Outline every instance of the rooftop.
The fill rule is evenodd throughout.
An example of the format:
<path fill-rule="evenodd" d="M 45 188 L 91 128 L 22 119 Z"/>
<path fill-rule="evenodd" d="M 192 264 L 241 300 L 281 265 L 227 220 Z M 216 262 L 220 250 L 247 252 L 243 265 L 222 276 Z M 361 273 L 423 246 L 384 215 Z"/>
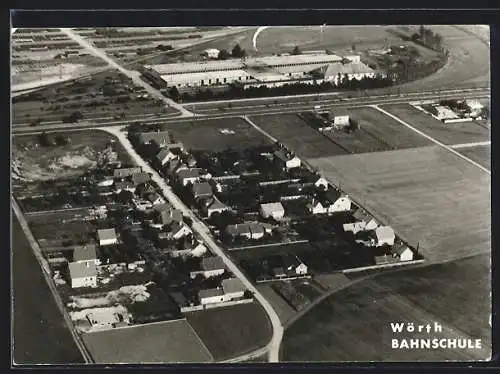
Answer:
<path fill-rule="evenodd" d="M 394 238 L 395 236 L 394 230 L 389 226 L 381 226 L 376 229 L 375 228 L 375 233 L 378 239 Z"/>
<path fill-rule="evenodd" d="M 72 279 L 88 277 L 95 276 L 97 275 L 97 268 L 95 262 L 72 262 L 68 264 L 70 276 Z"/>
<path fill-rule="evenodd" d="M 282 206 L 281 202 L 277 202 L 273 203 L 269 203 L 261 204 L 261 209 L 263 209 L 265 211 L 271 212 L 280 211 L 284 211 L 283 204 Z"/>
<path fill-rule="evenodd" d="M 225 294 L 229 293 L 242 292 L 246 290 L 246 288 L 239 278 L 230 278 L 222 280 L 222 287 Z"/>
<path fill-rule="evenodd" d="M 201 176 L 202 172 L 202 169 L 200 168 L 185 168 L 177 171 L 177 174 L 180 179 L 191 178 L 195 178 Z"/>
<path fill-rule="evenodd" d="M 73 261 L 76 262 L 84 261 L 93 260 L 97 259 L 96 248 L 96 246 L 91 244 L 91 245 L 75 247 L 73 251 Z"/>
<path fill-rule="evenodd" d="M 201 182 L 193 184 L 192 190 L 193 188 L 193 193 L 195 196 L 206 195 L 211 195 L 213 191 L 211 185 L 207 182 Z"/>
<path fill-rule="evenodd" d="M 207 271 L 214 270 L 225 269 L 225 266 L 223 261 L 221 257 L 217 256 L 214 256 L 210 257 L 206 257 L 202 258 L 201 265 L 202 270 Z"/>
<path fill-rule="evenodd" d="M 162 142 L 171 140 L 170 139 L 170 133 L 167 131 L 164 131 L 160 132 L 144 132 L 139 135 L 139 139 L 141 143 L 148 143 L 152 141 L 152 140 L 156 140 Z"/>
<path fill-rule="evenodd" d="M 218 296 L 223 296 L 224 294 L 222 290 L 220 289 L 203 289 L 205 290 L 200 290 L 198 295 L 200 299 Z"/>
<path fill-rule="evenodd" d="M 106 240 L 115 239 L 117 238 L 115 229 L 113 228 L 109 228 L 111 229 L 101 229 L 97 231 L 98 239 L 101 240 Z"/>

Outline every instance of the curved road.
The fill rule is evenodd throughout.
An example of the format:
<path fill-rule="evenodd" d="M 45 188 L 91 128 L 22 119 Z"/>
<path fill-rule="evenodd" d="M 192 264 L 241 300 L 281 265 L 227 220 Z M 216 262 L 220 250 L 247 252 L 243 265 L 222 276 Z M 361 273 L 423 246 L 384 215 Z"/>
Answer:
<path fill-rule="evenodd" d="M 208 228 L 178 197 L 171 189 L 164 180 L 140 155 L 136 153 L 133 147 L 127 137 L 123 127 L 105 127 L 99 129 L 115 135 L 136 163 L 145 171 L 152 174 L 152 178 L 157 184 L 169 202 L 176 208 L 182 211 L 184 215 L 190 217 L 193 223 L 192 227 L 201 237 L 212 252 L 222 258 L 223 262 L 230 271 L 243 282 L 246 288 L 252 292 L 254 296 L 261 304 L 264 308 L 271 322 L 273 329 L 273 334 L 271 340 L 267 346 L 269 357 L 269 362 L 279 362 L 279 351 L 284 329 L 277 314 L 271 305 L 252 283 L 224 252 L 217 244 L 212 237 Z M 257 350 L 261 353 L 261 350 Z"/>

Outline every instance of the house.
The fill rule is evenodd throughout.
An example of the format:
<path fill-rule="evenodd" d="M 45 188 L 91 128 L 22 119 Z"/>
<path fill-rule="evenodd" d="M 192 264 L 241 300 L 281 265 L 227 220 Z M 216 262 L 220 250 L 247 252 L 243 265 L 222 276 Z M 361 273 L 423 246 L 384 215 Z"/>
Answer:
<path fill-rule="evenodd" d="M 230 278 L 222 280 L 222 287 L 224 294 L 224 300 L 229 301 L 243 297 L 246 290 L 246 288 L 242 282 L 239 278 Z"/>
<path fill-rule="evenodd" d="M 260 213 L 263 218 L 272 218 L 277 221 L 282 220 L 285 214 L 285 212 L 283 206 L 280 202 L 274 202 L 276 203 L 271 203 L 261 204 L 260 207 Z"/>
<path fill-rule="evenodd" d="M 202 198 L 210 197 L 213 195 L 213 191 L 211 186 L 208 182 L 204 181 L 206 182 L 195 182 L 192 186 L 193 195 L 195 199 Z"/>
<path fill-rule="evenodd" d="M 115 185 L 115 193 L 119 194 L 120 193 L 125 190 L 126 191 L 128 191 L 134 193 L 136 189 L 136 185 L 134 185 L 134 183 L 130 181 L 116 181 L 114 187 Z"/>
<path fill-rule="evenodd" d="M 183 150 L 183 145 L 180 143 L 175 143 L 173 144 L 168 144 L 164 147 L 162 147 L 156 156 L 156 161 L 159 165 L 163 166 L 172 160 L 175 159 L 179 158 L 182 154 Z"/>
<path fill-rule="evenodd" d="M 149 183 L 145 183 L 138 186 L 137 186 L 136 190 L 136 194 L 140 196 L 141 198 L 145 199 L 148 195 L 156 192 L 156 188 L 151 184 Z"/>
<path fill-rule="evenodd" d="M 287 276 L 287 275 L 283 267 L 278 267 L 273 269 L 273 273 L 274 277 L 279 278 L 283 278 Z"/>
<path fill-rule="evenodd" d="M 97 287 L 97 268 L 95 262 L 72 262 L 68 264 L 69 274 L 71 286 L 72 288 L 89 287 Z"/>
<path fill-rule="evenodd" d="M 150 201 L 142 199 L 133 199 L 132 202 L 135 208 L 140 211 L 145 211 L 153 207 L 153 205 Z"/>
<path fill-rule="evenodd" d="M 207 249 L 205 245 L 191 236 L 191 239 L 186 235 L 183 249 L 180 249 L 172 251 L 173 256 L 178 256 L 182 255 L 200 258 L 207 253 Z"/>
<path fill-rule="evenodd" d="M 376 246 L 388 245 L 390 246 L 394 245 L 395 238 L 395 234 L 393 230 L 390 226 L 380 226 L 374 230 L 374 241 Z"/>
<path fill-rule="evenodd" d="M 397 262 L 397 260 L 395 257 L 385 254 L 381 256 L 375 256 L 375 264 L 378 265 L 384 265 Z"/>
<path fill-rule="evenodd" d="M 134 186 L 138 186 L 144 183 L 146 183 L 150 181 L 151 179 L 151 175 L 145 172 L 141 172 L 139 173 L 134 174 L 131 176 L 131 180 L 134 185 Z"/>
<path fill-rule="evenodd" d="M 165 201 L 162 196 L 158 193 L 157 192 L 153 192 L 147 196 L 147 200 L 154 206 L 154 205 L 163 204 L 165 203 Z"/>
<path fill-rule="evenodd" d="M 115 169 L 113 174 L 114 178 L 126 178 L 131 176 L 134 174 L 142 172 L 142 168 L 140 167 L 132 167 L 130 168 L 123 168 Z"/>
<path fill-rule="evenodd" d="M 222 275 L 225 271 L 225 266 L 223 261 L 221 257 L 217 256 L 213 256 L 209 257 L 204 257 L 201 262 L 202 275 L 206 278 Z"/>
<path fill-rule="evenodd" d="M 407 246 L 401 243 L 395 243 L 391 249 L 391 254 L 400 261 L 412 261 L 414 258 L 414 254 L 412 250 Z"/>
<path fill-rule="evenodd" d="M 357 234 L 358 232 L 365 231 L 366 226 L 366 222 L 364 221 L 358 221 L 360 222 L 347 223 L 343 224 L 343 230 L 346 232 L 352 232 L 353 234 Z"/>
<path fill-rule="evenodd" d="M 159 131 L 157 132 L 149 132 L 141 133 L 139 136 L 139 142 L 144 145 L 148 145 L 152 143 L 153 139 L 157 145 L 163 145 L 167 144 L 171 142 L 171 136 L 169 132 L 167 131 Z"/>
<path fill-rule="evenodd" d="M 161 211 L 157 213 L 157 218 L 160 224 L 163 225 L 168 225 L 174 222 L 179 223 L 183 222 L 183 216 L 181 211 L 177 209 L 171 207 L 169 208 Z"/>
<path fill-rule="evenodd" d="M 185 167 L 183 168 L 179 168 L 177 171 L 177 177 L 180 183 L 184 186 L 185 186 L 189 183 L 193 184 L 199 180 L 203 173 L 203 169 L 199 168 L 189 168 Z"/>
<path fill-rule="evenodd" d="M 96 264 L 94 265 L 100 265 L 100 261 L 97 257 L 96 248 L 96 246 L 92 244 L 87 245 L 75 247 L 73 249 L 73 262 L 83 263 L 92 262 Z"/>
<path fill-rule="evenodd" d="M 219 213 L 219 214 L 225 211 L 229 211 L 231 209 L 230 208 L 221 202 L 220 202 L 216 196 L 214 196 L 205 202 L 205 210 L 208 217 L 215 213 Z"/>
<path fill-rule="evenodd" d="M 472 100 L 468 99 L 470 100 L 465 100 L 465 103 L 469 109 L 471 118 L 472 117 L 478 117 L 481 113 L 484 107 L 478 100 Z"/>
<path fill-rule="evenodd" d="M 109 228 L 111 229 L 101 229 L 97 231 L 97 234 L 100 247 L 101 246 L 111 245 L 119 243 L 118 242 L 116 232 L 114 228 Z"/>
<path fill-rule="evenodd" d="M 178 240 L 188 235 L 192 234 L 192 232 L 190 228 L 186 224 L 177 222 L 173 222 L 168 228 L 168 230 L 172 238 L 173 239 Z"/>
<path fill-rule="evenodd" d="M 268 224 L 264 223 L 256 222 L 245 223 L 232 225 L 227 226 L 226 231 L 227 234 L 234 238 L 237 237 L 244 237 L 248 239 L 258 239 L 262 238 L 266 234 L 270 234 L 272 231 L 272 226 Z"/>
<path fill-rule="evenodd" d="M 296 156 L 289 152 L 284 149 L 277 150 L 279 151 L 274 152 L 274 160 L 279 163 L 281 167 L 285 169 L 289 169 L 296 168 L 301 166 L 301 160 Z"/>
<path fill-rule="evenodd" d="M 307 274 L 308 268 L 297 256 L 290 255 L 286 255 L 283 259 L 284 265 L 285 268 L 288 273 L 292 273 L 295 275 L 303 275 Z"/>
<path fill-rule="evenodd" d="M 353 217 L 356 221 L 357 222 L 364 222 L 365 224 L 364 231 L 368 231 L 375 230 L 379 225 L 377 221 L 370 215 L 365 211 L 363 209 L 359 208 L 353 213 Z"/>
<path fill-rule="evenodd" d="M 315 181 L 317 182 L 314 182 L 315 187 L 320 188 L 322 188 L 324 191 L 328 190 L 329 184 L 327 180 L 325 178 L 321 177 L 320 178 Z"/>
<path fill-rule="evenodd" d="M 176 174 L 177 170 L 181 168 L 182 167 L 182 163 L 181 160 L 177 159 L 173 159 L 169 161 L 168 166 L 167 166 L 165 171 L 168 176 L 172 176 Z"/>
<path fill-rule="evenodd" d="M 333 117 L 333 124 L 335 128 L 340 129 L 347 127 L 350 123 L 350 119 L 349 114 L 345 111 L 335 111 Z"/>
<path fill-rule="evenodd" d="M 217 289 L 213 288 L 215 289 L 208 289 L 200 290 L 198 294 L 200 302 L 203 305 L 215 303 L 220 303 L 224 302 L 224 293 L 221 289 L 217 288 Z"/>
<path fill-rule="evenodd" d="M 204 50 L 202 54 L 204 56 L 211 59 L 218 59 L 220 51 L 220 50 L 214 48 L 210 48 L 205 50 Z"/>

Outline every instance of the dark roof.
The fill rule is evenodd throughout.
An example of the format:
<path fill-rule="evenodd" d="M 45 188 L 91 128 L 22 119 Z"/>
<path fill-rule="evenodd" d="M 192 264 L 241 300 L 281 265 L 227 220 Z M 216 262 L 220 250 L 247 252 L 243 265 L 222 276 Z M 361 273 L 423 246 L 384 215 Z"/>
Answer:
<path fill-rule="evenodd" d="M 223 261 L 221 257 L 217 256 L 214 256 L 210 257 L 206 257 L 202 258 L 201 265 L 202 270 L 208 271 L 213 270 L 225 269 L 225 266 Z"/>
<path fill-rule="evenodd" d="M 96 249 L 95 245 L 89 244 L 91 245 L 83 246 L 79 246 L 74 248 L 73 251 L 73 262 L 75 262 L 93 260 L 97 259 Z"/>
<path fill-rule="evenodd" d="M 391 249 L 391 253 L 399 256 L 407 249 L 409 249 L 409 247 L 401 243 L 395 243 L 392 247 Z"/>
<path fill-rule="evenodd" d="M 148 132 L 142 133 L 139 135 L 139 139 L 141 143 L 149 143 L 153 140 L 155 140 L 159 142 L 169 141 L 170 139 L 170 135 L 168 131 L 165 131 L 161 132 Z"/>
<path fill-rule="evenodd" d="M 248 224 L 245 223 L 241 224 L 227 225 L 226 231 L 229 235 L 234 236 L 238 236 L 246 234 L 250 234 L 250 227 Z"/>
<path fill-rule="evenodd" d="M 172 208 L 166 210 L 162 210 L 159 215 L 161 223 L 164 224 L 169 224 L 172 222 L 181 222 L 183 218 L 182 212 L 179 210 Z"/>
<path fill-rule="evenodd" d="M 205 298 L 217 296 L 221 296 L 224 294 L 222 290 L 221 289 L 217 289 L 213 288 L 215 289 L 208 289 L 200 290 L 199 293 L 199 297 L 200 299 Z"/>
<path fill-rule="evenodd" d="M 287 151 L 283 149 L 277 150 L 279 151 L 274 152 L 274 156 L 285 162 L 291 160 L 294 156 L 290 154 L 290 157 Z"/>
<path fill-rule="evenodd" d="M 332 204 L 336 202 L 341 196 L 342 195 L 340 191 L 335 188 L 329 188 L 324 194 L 320 195 L 322 197 L 319 199 L 323 205 L 325 204 L 329 205 L 328 203 Z"/>
<path fill-rule="evenodd" d="M 130 176 L 134 174 L 139 173 L 142 171 L 141 167 L 135 167 L 131 168 L 125 168 L 115 169 L 113 175 L 114 177 L 118 177 L 122 178 Z"/>
<path fill-rule="evenodd" d="M 151 177 L 148 173 L 144 172 L 140 172 L 140 173 L 133 174 L 131 178 L 131 179 L 135 186 L 148 182 L 151 178 Z"/>
<path fill-rule="evenodd" d="M 214 196 L 212 199 L 211 198 L 207 204 L 207 209 L 223 209 L 227 208 L 227 206 L 218 200 L 217 197 Z"/>
<path fill-rule="evenodd" d="M 191 178 L 197 177 L 201 176 L 202 172 L 202 169 L 200 168 L 188 168 L 186 169 L 182 169 L 177 171 L 177 174 L 180 179 Z"/>
<path fill-rule="evenodd" d="M 368 214 L 367 212 L 360 208 L 353 213 L 353 218 L 354 218 L 359 221 L 362 221 L 369 222 L 373 217 Z"/>
<path fill-rule="evenodd" d="M 211 185 L 207 182 L 201 182 L 193 184 L 192 190 L 195 197 L 204 195 L 208 196 L 212 195 L 213 191 Z"/>
<path fill-rule="evenodd" d="M 114 185 L 116 190 L 122 190 L 127 188 L 131 188 L 135 187 L 133 182 L 126 180 L 128 181 L 118 181 L 114 183 Z"/>

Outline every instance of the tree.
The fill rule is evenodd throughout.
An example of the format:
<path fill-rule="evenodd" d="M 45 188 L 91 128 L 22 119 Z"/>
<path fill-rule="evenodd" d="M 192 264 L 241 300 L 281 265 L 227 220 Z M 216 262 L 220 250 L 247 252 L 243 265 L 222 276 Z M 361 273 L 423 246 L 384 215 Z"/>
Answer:
<path fill-rule="evenodd" d="M 299 47 L 297 46 L 295 46 L 292 52 L 292 55 L 298 55 L 302 54 L 302 53 Z"/>
<path fill-rule="evenodd" d="M 39 141 L 42 146 L 50 146 L 54 145 L 54 140 L 45 132 L 43 132 L 43 133 L 39 135 Z"/>
<path fill-rule="evenodd" d="M 172 99 L 173 100 L 177 102 L 180 98 L 180 94 L 179 91 L 176 86 L 174 86 L 170 89 L 169 94 L 169 95 Z"/>
<path fill-rule="evenodd" d="M 232 56 L 235 57 L 239 58 L 244 57 L 246 56 L 246 52 L 245 50 L 241 48 L 239 44 L 237 44 L 232 50 Z"/>
<path fill-rule="evenodd" d="M 70 143 L 70 138 L 68 136 L 58 135 L 55 138 L 55 143 L 58 145 L 66 145 Z"/>
<path fill-rule="evenodd" d="M 40 125 L 42 121 L 40 120 L 42 119 L 38 118 L 34 120 L 30 123 L 30 126 L 34 127 Z"/>
<path fill-rule="evenodd" d="M 218 58 L 220 60 L 225 60 L 229 58 L 230 56 L 229 52 L 225 49 L 223 49 L 219 51 Z M 233 50 L 233 57 L 234 55 L 234 48 Z"/>
<path fill-rule="evenodd" d="M 419 35 L 421 39 L 424 37 L 425 29 L 426 28 L 422 25 L 420 25 L 419 30 Z"/>
<path fill-rule="evenodd" d="M 130 191 L 126 190 L 122 190 L 118 195 L 118 201 L 123 204 L 127 204 L 131 203 L 134 197 L 134 194 Z"/>

